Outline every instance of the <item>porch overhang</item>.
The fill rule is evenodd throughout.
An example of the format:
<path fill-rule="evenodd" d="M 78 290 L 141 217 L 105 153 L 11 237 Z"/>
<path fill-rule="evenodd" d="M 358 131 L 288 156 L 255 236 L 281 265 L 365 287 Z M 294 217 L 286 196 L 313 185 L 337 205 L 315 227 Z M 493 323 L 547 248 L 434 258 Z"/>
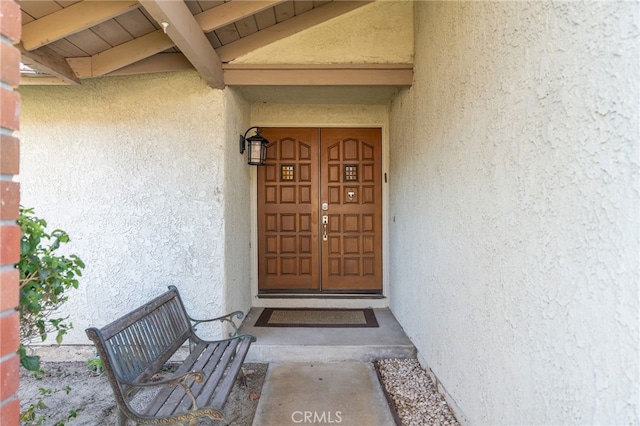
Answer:
<path fill-rule="evenodd" d="M 274 85 L 285 86 L 411 86 L 413 77 L 413 64 L 323 64 L 301 65 L 264 65 L 242 64 L 227 64 L 223 66 L 225 84 L 229 85 L 258 86 L 270 86 Z"/>
<path fill-rule="evenodd" d="M 383 86 L 406 87 L 411 86 L 413 78 L 413 64 L 285 64 L 281 65 L 261 64 L 223 64 L 223 85 L 236 86 Z M 138 62 L 110 72 L 105 76 L 116 76 L 187 70 L 194 70 L 192 64 L 181 53 L 168 53 L 144 59 Z M 53 76 L 36 76 L 22 75 L 21 85 L 57 85 L 74 84 L 70 79 Z M 77 79 L 92 77 L 92 67 L 90 58 L 71 60 Z"/>
<path fill-rule="evenodd" d="M 346 1 L 238 0 L 210 2 L 202 1 L 123 0 L 119 1 L 37 2 L 18 0 L 22 13 L 22 43 L 19 47 L 23 63 L 30 69 L 22 74 L 20 85 L 80 84 L 83 79 L 113 76 L 187 70 L 196 70 L 210 87 L 237 86 L 410 86 L 413 78 L 412 63 L 387 63 L 394 60 L 377 51 L 360 60 L 351 58 L 354 62 L 324 58 L 296 64 L 294 60 L 287 63 L 258 65 L 239 59 L 250 53 L 324 23 L 375 2 L 370 0 Z M 342 40 L 336 40 L 326 35 L 328 46 L 344 44 Z M 396 56 L 396 62 L 402 62 L 409 58 Z"/>

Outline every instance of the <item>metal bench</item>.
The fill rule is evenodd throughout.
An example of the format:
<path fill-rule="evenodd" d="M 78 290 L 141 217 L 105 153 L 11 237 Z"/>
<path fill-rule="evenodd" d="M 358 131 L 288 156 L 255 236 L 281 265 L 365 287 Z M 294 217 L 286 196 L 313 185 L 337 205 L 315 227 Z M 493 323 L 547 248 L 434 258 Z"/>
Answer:
<path fill-rule="evenodd" d="M 238 334 L 238 328 L 232 318 L 242 319 L 244 315 L 240 310 L 221 317 L 205 320 L 195 320 L 188 316 L 176 287 L 170 286 L 169 291 L 100 329 L 93 327 L 86 329 L 87 336 L 94 342 L 115 395 L 119 411 L 117 424 L 125 426 L 128 418 L 138 424 L 170 424 L 194 422 L 197 418 L 208 417 L 215 420 L 224 420 L 223 407 L 237 378 L 251 343 L 256 340 L 254 336 L 246 334 Z M 201 322 L 220 321 L 229 323 L 234 331 L 229 334 L 230 338 L 217 341 L 204 341 L 195 334 L 195 326 Z M 153 381 L 156 375 L 183 344 L 188 341 L 190 353 L 170 378 Z M 130 404 L 133 396 L 138 390 L 161 387 L 159 391 L 144 409 L 135 411 Z"/>

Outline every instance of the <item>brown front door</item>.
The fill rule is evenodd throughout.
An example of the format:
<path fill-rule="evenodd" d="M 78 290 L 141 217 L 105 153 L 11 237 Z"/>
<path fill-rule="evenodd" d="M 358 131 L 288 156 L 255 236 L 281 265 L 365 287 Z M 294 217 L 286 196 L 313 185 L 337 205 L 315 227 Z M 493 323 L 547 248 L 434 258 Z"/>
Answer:
<path fill-rule="evenodd" d="M 258 220 L 259 288 L 261 292 L 277 291 L 296 292 L 380 292 L 382 288 L 381 153 L 381 130 L 374 129 L 265 128 L 261 135 L 269 140 L 266 166 L 258 168 Z"/>

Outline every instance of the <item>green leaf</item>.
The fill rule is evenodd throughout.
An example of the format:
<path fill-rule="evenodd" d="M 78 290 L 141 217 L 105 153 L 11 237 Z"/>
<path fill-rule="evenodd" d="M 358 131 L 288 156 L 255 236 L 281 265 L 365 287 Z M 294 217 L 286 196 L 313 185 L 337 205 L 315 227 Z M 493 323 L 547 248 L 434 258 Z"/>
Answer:
<path fill-rule="evenodd" d="M 26 369 L 30 371 L 39 371 L 40 369 L 40 357 L 38 356 L 30 356 L 25 354 L 25 355 L 20 357 L 20 362 L 22 366 Z"/>

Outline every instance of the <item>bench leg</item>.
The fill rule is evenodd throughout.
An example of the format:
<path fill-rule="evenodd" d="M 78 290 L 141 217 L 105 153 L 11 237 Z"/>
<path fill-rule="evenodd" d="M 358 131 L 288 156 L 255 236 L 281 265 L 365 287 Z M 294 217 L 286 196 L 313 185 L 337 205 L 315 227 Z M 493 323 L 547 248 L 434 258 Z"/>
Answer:
<path fill-rule="evenodd" d="M 128 418 L 127 417 L 119 407 L 117 407 L 118 414 L 117 421 L 117 426 L 126 426 Z"/>

